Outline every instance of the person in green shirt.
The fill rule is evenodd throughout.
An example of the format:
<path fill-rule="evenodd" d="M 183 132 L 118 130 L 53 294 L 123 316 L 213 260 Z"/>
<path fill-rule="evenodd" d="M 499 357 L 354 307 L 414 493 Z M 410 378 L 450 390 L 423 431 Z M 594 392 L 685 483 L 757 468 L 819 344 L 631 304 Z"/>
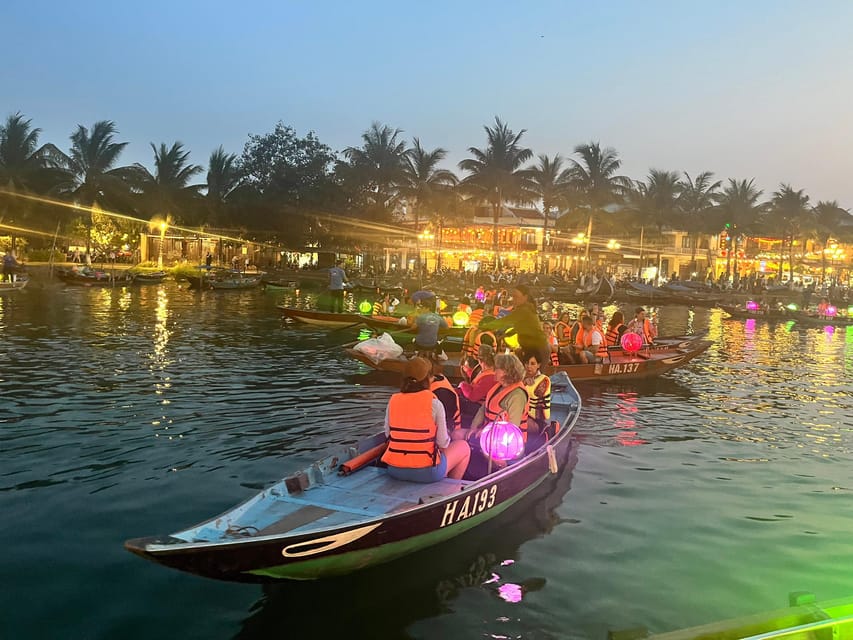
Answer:
<path fill-rule="evenodd" d="M 549 362 L 550 348 L 529 289 L 526 285 L 519 284 L 512 291 L 513 311 L 499 319 L 483 319 L 478 327 L 494 331 L 502 331 L 506 335 L 516 335 L 519 345 L 519 350 L 529 353 L 536 353 L 539 357 L 540 362 Z"/>

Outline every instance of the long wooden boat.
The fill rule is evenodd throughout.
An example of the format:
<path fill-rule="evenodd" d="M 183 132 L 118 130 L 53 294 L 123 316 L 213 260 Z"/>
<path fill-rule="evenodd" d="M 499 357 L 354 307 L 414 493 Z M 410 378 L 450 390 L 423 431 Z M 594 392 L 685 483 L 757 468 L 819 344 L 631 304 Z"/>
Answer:
<path fill-rule="evenodd" d="M 215 290 L 244 290 L 258 287 L 261 283 L 263 275 L 262 273 L 251 274 L 234 271 L 226 273 L 220 273 L 208 279 L 208 287 Z"/>
<path fill-rule="evenodd" d="M 853 326 L 853 318 L 844 316 L 823 317 L 799 311 L 792 311 L 784 309 L 763 312 L 759 310 L 754 311 L 727 305 L 719 305 L 733 319 L 756 319 L 760 320 L 788 322 L 792 321 L 799 325 L 817 327 L 831 326 L 836 327 Z"/>
<path fill-rule="evenodd" d="M 476 481 L 446 479 L 426 485 L 395 480 L 375 461 L 347 475 L 343 463 L 352 464 L 361 456 L 378 458 L 386 437 L 381 432 L 350 447 L 342 446 L 330 451 L 311 466 L 280 481 L 232 509 L 199 524 L 169 535 L 129 540 L 124 546 L 135 554 L 176 569 L 223 580 L 257 582 L 281 579 L 315 579 L 344 574 L 399 558 L 450 539 L 489 520 L 520 501 L 560 469 L 567 460 L 571 441 L 570 434 L 580 410 L 580 396 L 564 375 L 553 378 L 552 416 L 562 427 L 548 445 L 540 447 L 515 462 Z"/>
<path fill-rule="evenodd" d="M 7 293 L 24 289 L 27 285 L 29 281 L 26 277 L 19 277 L 13 281 L 0 281 L 0 294 Z"/>
<path fill-rule="evenodd" d="M 70 285 L 91 287 L 94 286 L 121 286 L 130 284 L 133 280 L 133 276 L 125 272 L 115 273 L 98 270 L 88 267 L 80 268 L 61 268 L 57 269 L 56 274 L 63 282 Z"/>
<path fill-rule="evenodd" d="M 338 328 L 346 326 L 355 326 L 364 323 L 364 317 L 356 313 L 345 312 L 339 313 L 293 308 L 279 303 L 276 307 L 283 312 L 284 316 L 298 322 L 318 326 L 332 328 Z"/>
<path fill-rule="evenodd" d="M 691 360 L 703 353 L 714 343 L 710 340 L 692 339 L 666 347 L 662 346 L 647 348 L 633 354 L 620 350 L 610 351 L 603 363 L 593 364 L 562 365 L 555 367 L 548 365 L 542 368 L 548 373 L 565 372 L 574 383 L 601 382 L 609 382 L 654 377 L 661 375 L 686 364 Z M 376 370 L 402 374 L 408 358 L 404 355 L 396 358 L 389 358 L 375 362 L 367 355 L 350 347 L 344 347 L 344 353 L 349 357 L 359 361 Z M 452 379 L 460 379 L 459 358 L 450 356 L 444 365 L 445 375 Z"/>
<path fill-rule="evenodd" d="M 836 640 L 853 640 L 853 597 L 824 602 L 816 602 L 812 594 L 805 592 L 796 592 L 789 595 L 790 607 L 665 633 L 650 635 L 642 628 L 608 633 L 609 640 L 638 640 L 642 638 L 657 640 L 751 640 L 826 638 Z"/>
<path fill-rule="evenodd" d="M 742 307 L 731 305 L 717 305 L 732 318 L 737 319 L 757 319 L 771 321 L 786 321 L 794 318 L 792 313 L 784 309 L 753 310 L 749 310 Z"/>
<path fill-rule="evenodd" d="M 399 324 L 402 317 L 393 316 L 371 315 L 362 315 L 362 322 L 373 329 L 387 331 L 405 331 L 416 334 L 417 328 Z M 468 327 L 460 326 L 447 327 L 440 328 L 440 334 L 443 336 L 463 337 L 467 331 Z"/>
<path fill-rule="evenodd" d="M 133 282 L 137 284 L 159 284 L 166 278 L 167 274 L 163 271 L 155 271 L 153 272 L 138 272 L 133 274 Z"/>

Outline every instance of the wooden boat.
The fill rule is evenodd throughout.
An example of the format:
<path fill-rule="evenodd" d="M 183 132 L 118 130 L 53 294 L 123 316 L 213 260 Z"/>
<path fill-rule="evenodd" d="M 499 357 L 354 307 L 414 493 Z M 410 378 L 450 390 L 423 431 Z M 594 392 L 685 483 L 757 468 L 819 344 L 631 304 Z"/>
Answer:
<path fill-rule="evenodd" d="M 401 317 L 393 316 L 371 315 L 362 315 L 362 323 L 376 330 L 389 331 L 405 331 L 413 334 L 416 333 L 416 328 L 400 324 Z M 439 329 L 441 336 L 452 336 L 458 338 L 463 338 L 469 327 L 459 326 L 447 326 Z"/>
<path fill-rule="evenodd" d="M 26 277 L 22 277 L 18 276 L 15 281 L 0 281 L 0 294 L 7 293 L 24 289 L 27 285 L 29 281 Z"/>
<path fill-rule="evenodd" d="M 91 287 L 94 286 L 122 286 L 132 283 L 133 279 L 132 275 L 124 272 L 114 273 L 99 270 L 86 266 L 79 268 L 61 268 L 57 269 L 56 274 L 63 282 L 70 285 Z"/>
<path fill-rule="evenodd" d="M 708 349 L 714 342 L 700 339 L 691 339 L 670 345 L 662 345 L 646 348 L 634 354 L 619 350 L 611 350 L 603 363 L 595 364 L 562 365 L 555 367 L 548 365 L 542 368 L 546 373 L 565 372 L 573 383 L 602 382 L 610 382 L 655 377 L 682 366 Z M 398 373 L 402 375 L 407 359 L 406 355 L 395 358 L 389 358 L 375 362 L 367 355 L 350 347 L 344 347 L 344 353 L 349 357 L 359 361 L 376 370 Z M 459 358 L 450 356 L 445 364 L 445 375 L 453 379 L 460 379 Z"/>
<path fill-rule="evenodd" d="M 553 378 L 552 417 L 563 426 L 549 444 L 533 451 L 511 464 L 474 481 L 445 479 L 428 485 L 393 480 L 377 461 L 386 440 L 382 432 L 353 445 L 330 450 L 313 465 L 282 480 L 234 508 L 200 524 L 166 536 L 132 539 L 124 544 L 129 551 L 166 566 L 217 579 L 248 582 L 269 581 L 279 579 L 315 579 L 344 574 L 399 558 L 445 541 L 494 518 L 518 502 L 559 471 L 568 458 L 572 430 L 580 410 L 580 396 L 564 375 Z M 347 475 L 344 465 L 359 465 L 366 458 L 372 462 Z"/>
<path fill-rule="evenodd" d="M 758 319 L 770 321 L 785 321 L 793 319 L 794 315 L 786 309 L 749 310 L 742 307 L 731 305 L 717 305 L 732 318 L 737 319 Z"/>
<path fill-rule="evenodd" d="M 339 328 L 347 326 L 356 326 L 364 323 L 365 316 L 354 313 L 345 312 L 339 313 L 293 308 L 279 303 L 276 307 L 281 310 L 284 316 L 298 322 L 318 326 L 332 328 Z"/>
<path fill-rule="evenodd" d="M 250 274 L 244 272 L 232 271 L 227 273 L 219 272 L 211 275 L 208 279 L 207 284 L 210 289 L 219 290 L 244 290 L 258 287 L 261 283 L 263 273 L 257 273 Z"/>
<path fill-rule="evenodd" d="M 167 274 L 163 271 L 156 271 L 154 272 L 139 272 L 132 275 L 134 283 L 141 284 L 159 284 L 166 278 Z"/>
<path fill-rule="evenodd" d="M 793 313 L 788 317 L 799 325 L 818 327 L 832 326 L 833 327 L 842 327 L 853 326 L 853 317 L 834 316 L 832 317 L 822 317 L 815 315 L 808 314 L 800 312 L 801 313 Z"/>
<path fill-rule="evenodd" d="M 650 635 L 644 629 L 610 632 L 608 636 L 609 640 L 638 640 L 642 638 L 657 640 L 763 640 L 787 638 L 793 639 L 822 638 L 837 640 L 853 640 L 853 597 L 818 603 L 812 594 L 805 592 L 796 592 L 789 595 L 789 608 L 751 615 L 676 631 Z"/>

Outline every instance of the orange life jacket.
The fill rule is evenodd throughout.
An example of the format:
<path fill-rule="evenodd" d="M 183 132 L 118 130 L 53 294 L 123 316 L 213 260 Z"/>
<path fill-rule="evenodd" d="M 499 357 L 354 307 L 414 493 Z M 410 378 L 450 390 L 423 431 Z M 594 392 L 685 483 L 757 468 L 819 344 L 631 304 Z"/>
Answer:
<path fill-rule="evenodd" d="M 432 401 L 436 398 L 430 389 L 413 393 L 396 393 L 389 399 L 388 416 L 390 431 L 390 439 L 388 447 L 380 460 L 389 465 L 400 468 L 425 468 L 437 465 L 439 453 L 435 440 L 438 427 L 432 417 Z"/>
<path fill-rule="evenodd" d="M 476 327 L 479 323 L 484 315 L 484 308 L 478 308 L 469 314 L 469 320 L 468 324 L 472 327 Z"/>
<path fill-rule="evenodd" d="M 645 318 L 643 322 L 642 329 L 642 333 L 637 332 L 636 329 L 632 330 L 636 333 L 638 333 L 643 337 L 646 344 L 651 344 L 655 336 L 655 333 L 652 329 L 650 321 L 648 318 Z"/>
<path fill-rule="evenodd" d="M 568 347 L 571 343 L 571 326 L 567 323 L 562 321 L 558 321 L 555 325 L 555 334 L 558 339 L 558 346 L 562 348 L 563 347 Z M 562 338 L 560 338 L 560 333 L 558 328 L 562 326 L 563 328 Z"/>
<path fill-rule="evenodd" d="M 588 332 L 581 325 L 576 337 L 575 346 L 580 350 L 588 350 L 592 345 L 592 339 L 593 333 L 598 332 L 600 335 L 600 331 L 594 327 Z M 602 335 L 602 340 L 598 347 L 597 356 L 602 357 L 607 356 L 607 350 L 605 341 Z"/>
<path fill-rule="evenodd" d="M 484 404 L 484 412 L 486 423 L 499 420 L 505 412 L 504 408 L 500 406 L 500 402 L 510 393 L 516 389 L 522 389 L 527 396 L 527 391 L 522 382 L 517 383 L 503 388 L 500 383 L 496 383 L 489 391 L 486 396 Z M 517 425 L 523 433 L 523 438 L 526 443 L 527 440 L 527 422 L 529 410 L 529 402 L 525 402 L 521 423 Z"/>
<path fill-rule="evenodd" d="M 479 348 L 482 343 L 483 337 L 487 336 L 491 338 L 491 346 L 496 347 L 497 343 L 497 338 L 493 332 L 485 330 L 480 330 L 473 325 L 466 333 L 463 339 L 463 356 L 476 358 L 478 354 Z"/>
<path fill-rule="evenodd" d="M 549 340 L 551 364 L 558 367 L 559 363 L 558 351 L 559 347 L 558 340 L 556 336 L 552 334 L 548 339 Z M 557 349 L 554 348 L 557 347 Z"/>
<path fill-rule="evenodd" d="M 461 418 L 458 394 L 456 390 L 444 376 L 440 376 L 440 380 L 437 376 L 431 384 L 430 389 L 433 393 L 439 389 L 445 389 L 453 394 L 454 402 L 454 411 L 453 415 L 447 415 L 447 426 L 449 430 L 461 427 Z"/>
<path fill-rule="evenodd" d="M 621 323 L 617 325 L 608 329 L 607 333 L 605 335 L 605 342 L 607 346 L 617 346 L 619 338 L 619 330 L 625 325 Z"/>

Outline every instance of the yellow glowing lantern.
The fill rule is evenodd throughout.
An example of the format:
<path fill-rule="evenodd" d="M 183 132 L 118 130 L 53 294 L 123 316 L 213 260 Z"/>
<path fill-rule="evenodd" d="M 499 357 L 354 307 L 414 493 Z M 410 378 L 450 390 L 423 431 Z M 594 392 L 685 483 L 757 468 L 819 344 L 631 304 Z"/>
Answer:
<path fill-rule="evenodd" d="M 452 318 L 454 325 L 462 327 L 467 325 L 469 321 L 469 314 L 464 311 L 458 311 L 453 314 Z"/>
<path fill-rule="evenodd" d="M 439 300 L 439 309 L 440 311 L 444 311 L 447 307 L 447 303 L 443 300 Z"/>
<path fill-rule="evenodd" d="M 517 334 L 512 334 L 510 335 L 505 335 L 503 339 L 506 346 L 512 349 L 516 349 L 520 347 L 518 339 Z"/>

